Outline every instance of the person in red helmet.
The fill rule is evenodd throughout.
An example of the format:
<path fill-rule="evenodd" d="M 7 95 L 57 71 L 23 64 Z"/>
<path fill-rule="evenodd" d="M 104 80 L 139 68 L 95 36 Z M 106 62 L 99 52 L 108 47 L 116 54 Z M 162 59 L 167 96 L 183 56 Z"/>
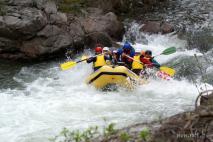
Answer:
<path fill-rule="evenodd" d="M 102 49 L 103 51 L 102 47 L 96 47 L 95 50 L 95 55 L 97 56 L 93 57 L 89 57 L 91 58 L 87 59 L 87 63 L 89 63 L 93 62 L 93 67 L 94 71 L 98 70 L 100 68 L 105 65 L 107 65 L 106 60 L 109 60 L 108 57 L 103 54 L 102 53 Z"/>
<path fill-rule="evenodd" d="M 153 58 L 155 57 L 152 57 L 152 51 L 148 50 L 144 51 L 146 52 L 142 51 L 140 58 L 140 61 L 146 66 L 150 68 L 154 67 L 159 68 L 160 68 L 161 65 Z"/>
<path fill-rule="evenodd" d="M 96 47 L 95 49 L 95 53 L 96 55 L 101 54 L 103 49 L 101 48 L 103 47 Z"/>

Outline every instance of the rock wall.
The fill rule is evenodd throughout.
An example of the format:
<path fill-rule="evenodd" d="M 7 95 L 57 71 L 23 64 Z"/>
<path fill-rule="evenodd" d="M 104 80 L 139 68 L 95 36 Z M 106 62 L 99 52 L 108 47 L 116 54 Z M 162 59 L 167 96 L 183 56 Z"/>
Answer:
<path fill-rule="evenodd" d="M 91 47 L 97 42 L 105 41 L 104 44 L 110 46 L 114 40 L 121 40 L 124 32 L 123 24 L 118 20 L 116 15 L 111 12 L 107 13 L 103 13 L 101 9 L 93 8 L 89 8 L 85 9 L 84 14 L 75 15 L 72 13 L 63 13 L 58 10 L 58 6 L 54 1 L 46 0 L 4 0 L 2 5 L 4 8 L 4 14 L 1 14 L 0 19 L 0 58 L 13 59 L 36 59 L 41 57 L 46 58 L 51 54 L 58 54 L 59 51 L 63 51 L 68 48 L 74 51 L 86 47 L 84 46 Z"/>

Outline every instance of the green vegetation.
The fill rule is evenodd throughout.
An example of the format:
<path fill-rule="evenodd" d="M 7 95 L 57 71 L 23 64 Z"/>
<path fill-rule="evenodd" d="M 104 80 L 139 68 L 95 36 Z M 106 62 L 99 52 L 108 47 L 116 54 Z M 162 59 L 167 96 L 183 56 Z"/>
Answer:
<path fill-rule="evenodd" d="M 122 132 L 119 137 L 121 142 L 128 142 L 130 139 L 131 138 L 127 132 Z"/>
<path fill-rule="evenodd" d="M 150 132 L 148 128 L 144 128 L 140 133 L 140 138 L 144 141 L 148 141 L 150 137 Z"/>
<path fill-rule="evenodd" d="M 52 142 L 60 142 L 58 141 L 63 142 L 90 142 L 91 140 L 99 135 L 98 129 L 97 125 L 96 127 L 90 127 L 84 131 L 82 131 L 82 132 L 78 130 L 76 131 L 70 131 L 66 128 L 65 128 L 61 131 L 59 135 L 56 136 L 53 138 L 48 139 Z"/>
<path fill-rule="evenodd" d="M 91 142 L 95 140 L 95 138 L 102 136 L 101 138 L 103 141 L 107 141 L 111 138 L 115 136 L 119 141 L 124 142 L 128 142 L 132 140 L 138 139 L 139 141 L 143 141 L 145 142 L 150 140 L 151 133 L 149 129 L 148 128 L 144 128 L 139 134 L 139 135 L 135 137 L 135 138 L 126 132 L 124 131 L 119 131 L 116 129 L 115 128 L 115 124 L 113 123 L 111 123 L 104 128 L 103 129 L 102 134 L 101 132 L 98 128 L 98 126 L 92 127 L 90 127 L 83 131 L 75 130 L 76 131 L 71 131 L 66 128 L 63 129 L 60 133 L 60 134 L 54 137 L 49 139 L 49 141 L 54 142 Z"/>
<path fill-rule="evenodd" d="M 116 124 L 112 123 L 110 124 L 106 127 L 104 129 L 104 135 L 105 137 L 109 137 L 111 135 L 115 134 L 116 130 L 115 129 L 115 125 Z"/>
<path fill-rule="evenodd" d="M 58 5 L 58 7 L 59 11 L 66 12 L 64 13 L 69 13 L 78 14 L 82 12 L 81 10 L 87 6 L 87 0 L 54 0 Z"/>

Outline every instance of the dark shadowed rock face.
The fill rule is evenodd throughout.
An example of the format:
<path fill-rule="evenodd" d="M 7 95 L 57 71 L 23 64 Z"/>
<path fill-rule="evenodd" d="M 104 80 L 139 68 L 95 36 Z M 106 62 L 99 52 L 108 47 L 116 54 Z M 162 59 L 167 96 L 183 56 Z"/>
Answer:
<path fill-rule="evenodd" d="M 105 45 L 111 45 L 113 40 L 121 40 L 124 30 L 122 23 L 118 21 L 117 16 L 113 13 L 103 14 L 101 10 L 96 8 L 91 8 L 86 11 L 84 16 L 75 16 L 71 14 L 73 13 L 68 14 L 62 13 L 57 10 L 57 6 L 54 1 L 44 0 L 9 0 L 11 1 L 4 0 L 5 2 L 4 8 L 6 13 L 0 16 L 0 58 L 15 59 L 26 59 L 39 58 L 42 56 L 56 53 L 59 51 L 69 48 L 76 50 L 79 48 L 86 46 L 89 47 L 93 46 L 95 42 L 102 42 L 102 38 Z"/>

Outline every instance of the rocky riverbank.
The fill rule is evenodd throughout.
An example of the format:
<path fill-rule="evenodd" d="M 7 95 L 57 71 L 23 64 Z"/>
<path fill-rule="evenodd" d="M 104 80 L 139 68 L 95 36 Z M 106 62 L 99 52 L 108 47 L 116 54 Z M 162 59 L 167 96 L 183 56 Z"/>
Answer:
<path fill-rule="evenodd" d="M 93 48 L 96 43 L 101 43 L 105 46 L 112 46 L 116 41 L 121 41 L 124 33 L 124 27 L 122 17 L 128 18 L 132 13 L 136 13 L 136 11 L 140 6 L 146 9 L 146 12 L 151 10 L 159 3 L 163 3 L 168 1 L 164 0 L 159 2 L 142 0 L 143 1 L 132 1 L 124 0 L 126 1 L 116 0 L 104 1 L 100 0 L 96 1 L 92 0 L 81 0 L 77 1 L 69 0 L 25 0 L 3 0 L 0 4 L 0 58 L 15 60 L 22 59 L 28 60 L 35 59 L 45 59 L 57 56 L 64 56 L 64 54 L 68 48 L 71 54 L 86 48 Z M 154 23 L 155 29 L 153 30 L 149 28 L 152 27 L 153 23 L 148 23 L 148 25 L 141 31 L 155 33 L 161 32 L 166 33 L 173 31 L 174 29 L 166 24 Z"/>
<path fill-rule="evenodd" d="M 117 133 L 109 137 L 104 139 L 100 138 L 99 141 L 104 142 L 120 142 L 124 141 L 139 142 L 137 141 L 146 142 L 144 141 L 153 142 L 212 142 L 213 140 L 213 90 L 202 93 L 201 93 L 195 105 L 196 107 L 194 111 L 186 112 L 175 115 L 165 119 L 156 121 L 149 123 L 136 124 L 123 129 L 118 131 Z M 141 133 L 145 129 L 147 129 L 148 127 L 148 131 L 146 131 L 146 133 Z M 125 133 L 126 133 L 126 137 L 125 137 L 121 135 Z M 142 135 L 140 134 L 144 134 L 144 138 Z"/>
<path fill-rule="evenodd" d="M 110 12 L 104 13 L 102 9 L 89 7 L 84 9 L 84 14 L 80 13 L 76 15 L 76 13 L 63 13 L 58 10 L 58 5 L 54 1 L 44 0 L 35 1 L 33 0 L 14 0 L 10 1 L 4 0 L 4 3 L 1 4 L 1 8 L 2 12 L 0 18 L 0 58 L 13 59 L 26 59 L 47 58 L 51 55 L 58 54 L 62 51 L 64 51 L 68 48 L 72 48 L 72 52 L 82 49 L 86 46 L 87 47 L 92 47 L 95 43 L 100 42 L 107 46 L 112 46 L 113 41 L 117 41 L 121 40 L 124 32 L 123 24 L 119 21 L 114 13 Z"/>

